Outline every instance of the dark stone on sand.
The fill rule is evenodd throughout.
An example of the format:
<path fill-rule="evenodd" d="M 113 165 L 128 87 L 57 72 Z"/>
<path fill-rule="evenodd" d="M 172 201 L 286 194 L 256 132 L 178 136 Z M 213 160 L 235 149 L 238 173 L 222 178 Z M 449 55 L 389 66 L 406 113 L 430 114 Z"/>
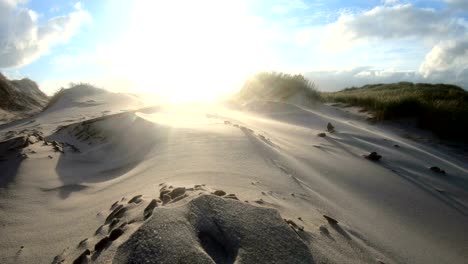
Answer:
<path fill-rule="evenodd" d="M 365 158 L 373 161 L 378 161 L 383 157 L 376 152 L 371 152 L 370 154 L 366 155 L 364 155 Z"/>
<path fill-rule="evenodd" d="M 326 133 L 321 132 L 323 133 L 318 133 L 317 136 L 320 137 L 326 137 Z"/>
<path fill-rule="evenodd" d="M 239 200 L 237 196 L 234 194 L 229 194 L 223 197 L 229 199 Z"/>
<path fill-rule="evenodd" d="M 105 236 L 107 237 L 102 238 L 95 246 L 95 251 L 100 251 L 107 247 L 107 246 L 110 241 L 109 237 Z"/>
<path fill-rule="evenodd" d="M 181 195 L 177 197 L 170 201 L 170 203 L 173 203 L 178 201 L 188 196 L 187 194 L 182 194 L 184 195 Z"/>
<path fill-rule="evenodd" d="M 78 245 L 78 247 L 82 247 L 82 246 L 86 245 L 86 243 L 88 240 L 88 238 L 84 238 L 86 239 L 81 240 Z"/>
<path fill-rule="evenodd" d="M 339 224 L 337 223 L 339 222 L 335 219 L 329 216 L 325 215 L 322 216 L 329 222 L 327 223 L 329 223 L 333 225 Z"/>
<path fill-rule="evenodd" d="M 185 187 L 178 187 L 174 189 L 169 193 L 169 197 L 170 195 L 171 199 L 173 199 L 180 196 L 185 194 L 186 190 Z"/>
<path fill-rule="evenodd" d="M 73 264 L 81 264 L 88 263 L 87 258 L 89 257 L 87 256 L 91 254 L 91 253 L 89 249 L 87 249 L 81 254 L 80 255 L 80 256 L 73 261 Z"/>
<path fill-rule="evenodd" d="M 126 211 L 128 209 L 122 206 L 124 205 L 119 205 L 118 207 L 114 209 L 110 215 L 106 218 L 105 222 L 106 224 L 111 222 L 113 219 L 117 218 L 121 218 Z"/>
<path fill-rule="evenodd" d="M 142 201 L 141 197 L 143 196 L 141 195 L 137 195 L 135 196 L 128 201 L 129 205 L 131 203 L 135 203 L 137 204 L 141 202 Z"/>
<path fill-rule="evenodd" d="M 158 197 L 162 200 L 163 200 L 163 196 L 170 193 L 172 191 L 168 190 L 164 190 L 166 189 L 160 191 L 160 197 Z"/>
<path fill-rule="evenodd" d="M 169 195 L 165 194 L 164 194 L 162 198 L 162 204 L 164 205 L 168 203 L 171 199 L 171 197 Z"/>
<path fill-rule="evenodd" d="M 112 242 L 113 241 L 120 237 L 124 232 L 122 229 L 118 228 L 113 230 L 112 231 L 109 236 L 109 238 Z"/>
<path fill-rule="evenodd" d="M 111 206 L 110 209 L 110 210 L 114 210 L 118 204 L 119 201 L 114 202 Z"/>
<path fill-rule="evenodd" d="M 154 199 L 153 199 L 144 210 L 144 217 L 145 219 L 149 218 L 152 214 L 155 207 L 157 207 L 157 201 Z"/>
<path fill-rule="evenodd" d="M 320 226 L 319 229 L 322 234 L 329 235 L 329 230 L 324 226 Z"/>
<path fill-rule="evenodd" d="M 222 196 L 226 195 L 226 192 L 222 190 L 217 190 L 212 193 L 217 196 Z"/>
<path fill-rule="evenodd" d="M 1 145 L 6 146 L 5 149 L 7 149 L 11 151 L 18 150 L 26 147 L 30 144 L 29 143 L 27 139 L 27 136 L 20 136 L 22 137 L 13 138 L 6 141 L 0 143 Z"/>
<path fill-rule="evenodd" d="M 254 202 L 260 204 L 264 204 L 265 203 L 263 199 L 257 199 L 259 200 L 255 200 Z"/>
<path fill-rule="evenodd" d="M 329 122 L 327 125 L 327 131 L 330 132 L 330 133 L 335 131 L 335 129 L 333 125 Z"/>
<path fill-rule="evenodd" d="M 117 218 L 113 219 L 111 223 L 109 225 L 109 231 L 113 229 L 113 227 L 120 221 L 118 220 L 120 219 Z"/>
<path fill-rule="evenodd" d="M 401 147 L 397 144 L 394 144 L 395 149 L 396 148 L 400 148 Z"/>
<path fill-rule="evenodd" d="M 434 167 L 430 167 L 430 171 L 431 169 L 432 171 L 438 173 L 443 174 L 447 173 L 445 171 L 436 166 L 432 166 Z"/>

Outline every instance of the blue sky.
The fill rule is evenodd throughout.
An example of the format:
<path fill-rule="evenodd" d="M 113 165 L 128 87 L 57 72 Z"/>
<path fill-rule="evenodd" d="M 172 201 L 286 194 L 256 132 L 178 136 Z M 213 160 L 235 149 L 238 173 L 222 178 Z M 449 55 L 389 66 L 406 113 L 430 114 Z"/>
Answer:
<path fill-rule="evenodd" d="M 224 1 L 206 0 L 192 1 L 184 0 L 164 1 L 122 0 L 44 1 L 0 0 L 0 70 L 12 78 L 28 77 L 38 82 L 44 91 L 51 93 L 70 82 L 90 82 L 106 89 L 121 92 L 154 92 L 169 96 L 204 97 L 223 95 L 235 91 L 250 74 L 263 69 L 305 74 L 323 90 L 333 90 L 366 83 L 402 81 L 455 83 L 468 89 L 468 0 L 400 1 L 358 1 L 254 0 Z"/>

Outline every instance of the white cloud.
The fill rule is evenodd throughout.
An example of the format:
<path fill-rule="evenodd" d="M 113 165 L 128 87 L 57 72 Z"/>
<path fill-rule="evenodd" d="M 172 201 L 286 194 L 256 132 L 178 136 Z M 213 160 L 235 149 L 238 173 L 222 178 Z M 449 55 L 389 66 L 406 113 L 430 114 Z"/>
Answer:
<path fill-rule="evenodd" d="M 49 20 L 44 24 L 38 24 L 37 15 L 34 11 L 17 5 L 25 1 L 0 0 L 0 68 L 7 68 L 23 66 L 33 61 L 42 55 L 48 52 L 49 48 L 56 44 L 66 42 L 70 37 L 74 35 L 82 24 L 91 19 L 90 14 L 79 6 L 75 6 L 75 10 L 67 15 L 53 18 Z"/>
<path fill-rule="evenodd" d="M 372 69 L 374 68 L 365 66 L 363 67 L 357 67 L 349 70 L 337 71 L 322 71 L 310 72 L 303 74 L 316 84 L 320 90 L 327 91 L 335 91 L 350 87 L 358 87 L 366 84 L 381 83 L 390 83 L 404 81 L 418 82 L 422 81 L 422 77 L 417 72 L 411 71 L 400 71 L 385 69 L 387 70 Z"/>
<path fill-rule="evenodd" d="M 466 0 L 446 0 L 445 2 L 451 7 L 456 9 L 468 11 L 468 1 Z"/>
<path fill-rule="evenodd" d="M 455 19 L 449 15 L 430 9 L 417 8 L 409 4 L 403 5 L 379 6 L 365 12 L 353 15 L 347 14 L 341 15 L 337 21 L 328 26 L 330 33 L 326 42 L 332 42 L 337 38 L 347 42 L 380 40 L 397 39 L 423 39 L 433 41 L 441 38 L 454 37 L 467 31 L 465 25 L 459 20 Z"/>
<path fill-rule="evenodd" d="M 370 56 L 374 57 L 387 49 L 404 50 L 411 51 L 407 56 L 409 60 L 414 60 L 415 52 L 427 55 L 419 57 L 419 67 L 411 71 L 377 70 L 367 67 L 344 71 L 315 72 L 307 74 L 326 90 L 335 90 L 353 86 L 359 86 L 370 83 L 383 83 L 405 81 L 438 83 L 436 82 L 452 83 L 468 89 L 468 24 L 463 18 L 455 16 L 453 12 L 420 8 L 407 4 L 402 5 L 391 1 L 384 1 L 385 5 L 376 7 L 364 12 L 353 14 L 342 14 L 336 22 L 326 25 L 325 38 L 321 45 L 324 50 L 339 54 L 354 53 L 364 49 Z M 464 8 L 468 1 L 446 0 L 453 6 Z M 361 53 L 361 58 L 365 60 L 365 55 Z"/>
<path fill-rule="evenodd" d="M 367 84 L 386 83 L 392 83 L 404 81 L 418 83 L 443 83 L 454 84 L 466 89 L 468 88 L 468 67 L 465 66 L 461 71 L 446 71 L 436 72 L 426 76 L 421 71 L 401 71 L 390 69 L 375 69 L 371 67 L 363 66 L 365 67 L 357 67 L 349 70 L 337 71 L 317 71 L 304 73 L 304 76 L 308 78 L 316 84 L 321 91 L 335 91 L 351 87 L 359 87 Z"/>
<path fill-rule="evenodd" d="M 444 41 L 434 46 L 430 52 L 426 56 L 424 61 L 420 67 L 420 72 L 425 78 L 429 77 L 450 80 L 454 82 L 465 82 L 468 80 L 467 71 L 468 73 L 468 37 L 458 40 L 450 40 Z M 465 83 L 465 87 L 468 87 L 468 85 Z"/>

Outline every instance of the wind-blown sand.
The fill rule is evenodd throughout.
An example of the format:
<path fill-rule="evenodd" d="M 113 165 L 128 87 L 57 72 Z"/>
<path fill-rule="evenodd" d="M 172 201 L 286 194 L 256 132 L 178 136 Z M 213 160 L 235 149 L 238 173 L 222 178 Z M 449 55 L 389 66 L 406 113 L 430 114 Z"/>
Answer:
<path fill-rule="evenodd" d="M 235 109 L 199 105 L 163 106 L 136 111 L 144 106 L 137 98 L 126 95 L 75 91 L 53 107 L 33 117 L 0 126 L 0 140 L 9 142 L 0 144 L 0 184 L 0 263 L 11 263 L 110 263 L 273 263 L 355 263 L 465 263 L 468 258 L 468 165 L 449 153 L 406 139 L 383 127 L 352 118 L 341 110 L 326 106 L 307 108 L 280 102 L 253 102 Z M 383 157 L 378 161 L 372 161 L 362 156 L 374 151 Z M 329 121 L 336 128 L 332 134 L 326 128 Z M 433 166 L 440 167 L 445 173 L 430 170 Z"/>

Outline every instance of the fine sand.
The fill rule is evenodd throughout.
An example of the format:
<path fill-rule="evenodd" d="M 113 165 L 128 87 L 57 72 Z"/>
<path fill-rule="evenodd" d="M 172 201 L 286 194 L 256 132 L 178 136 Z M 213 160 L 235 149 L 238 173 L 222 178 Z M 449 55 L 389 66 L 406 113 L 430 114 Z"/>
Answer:
<path fill-rule="evenodd" d="M 466 263 L 468 256 L 468 165 L 446 150 L 410 140 L 384 126 L 374 125 L 334 107 L 325 105 L 308 107 L 287 103 L 254 101 L 244 105 L 162 105 L 148 108 L 135 96 L 103 92 L 73 90 L 46 111 L 32 117 L 0 126 L 0 210 L 0 263 Z"/>

